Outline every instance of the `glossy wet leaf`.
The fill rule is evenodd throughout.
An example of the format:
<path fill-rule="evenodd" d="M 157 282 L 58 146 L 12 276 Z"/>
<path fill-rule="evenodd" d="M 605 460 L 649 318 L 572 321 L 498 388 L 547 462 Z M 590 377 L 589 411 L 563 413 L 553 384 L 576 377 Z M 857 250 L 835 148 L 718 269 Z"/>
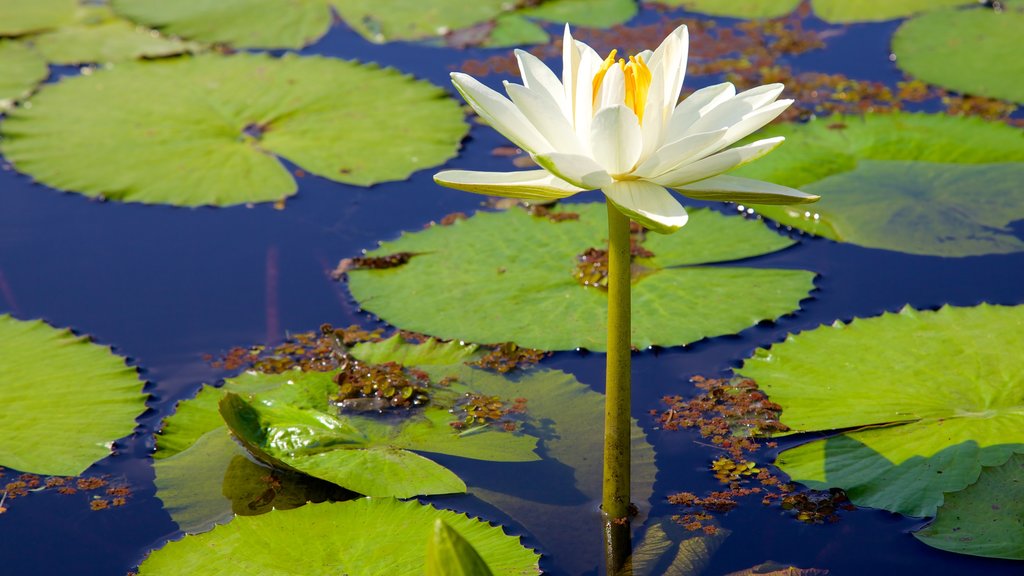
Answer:
<path fill-rule="evenodd" d="M 881 21 L 902 18 L 923 12 L 953 6 L 960 6 L 974 4 L 974 0 L 812 0 L 811 4 L 816 16 L 827 22 L 838 23 Z M 656 3 L 682 7 L 687 10 L 710 15 L 751 19 L 774 18 L 784 16 L 795 10 L 801 4 L 800 0 L 656 0 Z"/>
<path fill-rule="evenodd" d="M 521 545 L 518 538 L 506 535 L 501 528 L 453 512 L 440 510 L 413 502 L 400 502 L 388 499 L 361 499 L 347 502 L 316 504 L 285 511 L 276 510 L 260 516 L 238 518 L 209 532 L 175 541 L 152 553 L 140 566 L 139 576 L 181 575 L 258 574 L 265 576 L 335 576 L 342 574 L 357 576 L 422 573 L 426 562 L 426 546 L 436 519 L 440 518 L 472 545 L 495 575 L 539 574 L 537 554 Z"/>
<path fill-rule="evenodd" d="M 493 573 L 471 544 L 457 532 L 440 519 L 435 519 L 434 529 L 428 542 L 425 572 L 426 576 L 493 576 Z"/>
<path fill-rule="evenodd" d="M 717 550 L 730 534 L 729 530 L 720 528 L 713 534 L 708 534 L 686 530 L 675 520 L 667 518 L 650 525 L 641 540 L 635 546 L 630 562 L 631 574 L 635 576 L 697 576 L 703 573 Z"/>
<path fill-rule="evenodd" d="M 976 481 L 983 466 L 1000 466 L 1013 452 L 1024 452 L 1024 385 L 1019 376 L 1024 370 L 1024 358 L 1018 352 L 1024 344 L 1024 308 L 983 305 L 973 308 L 946 307 L 936 312 L 912 310 L 823 327 L 788 338 L 747 360 L 738 372 L 753 379 L 783 409 L 781 421 L 795 432 L 807 432 L 853 429 L 840 435 L 812 441 L 780 453 L 776 464 L 794 479 L 813 488 L 842 487 L 854 503 L 914 516 L 932 516 L 946 493 L 962 489 Z"/>
<path fill-rule="evenodd" d="M 439 38 L 447 32 L 487 23 L 505 16 L 526 17 L 543 21 L 591 26 L 608 26 L 624 22 L 636 13 L 635 3 L 630 0 L 602 0 L 595 2 L 580 0 L 551 0 L 539 6 L 516 11 L 516 4 L 505 0 L 482 0 L 467 3 L 462 0 L 436 0 L 426 6 L 418 0 L 244 0 L 217 1 L 205 0 L 180 0 L 173 2 L 158 0 L 113 0 L 114 9 L 129 18 L 160 29 L 167 33 L 205 42 L 229 44 L 236 47 L 297 48 L 310 44 L 326 33 L 331 24 L 331 11 L 335 10 L 344 22 L 360 35 L 374 42 Z M 547 40 L 547 34 L 538 39 L 536 28 L 516 27 L 502 36 L 504 42 L 517 43 Z"/>
<path fill-rule="evenodd" d="M 779 222 L 835 240 L 917 254 L 958 257 L 1024 251 L 1024 244 L 1009 224 L 1024 217 L 1024 195 L 1017 184 L 1024 176 L 1024 133 L 1017 128 L 973 118 L 903 113 L 899 114 L 822 118 L 798 125 L 779 125 L 763 130 L 764 136 L 785 136 L 788 141 L 770 156 L 737 170 L 737 174 L 784 184 L 821 195 L 821 201 L 806 207 L 757 207 L 760 213 Z"/>
<path fill-rule="evenodd" d="M 572 277 L 579 253 L 606 244 L 606 210 L 602 203 L 564 205 L 564 210 L 579 213 L 579 220 L 555 223 L 515 210 L 497 213 L 479 213 L 467 220 L 404 235 L 397 240 L 383 243 L 370 256 L 406 251 L 419 253 L 403 266 L 385 270 L 356 270 L 349 273 L 349 288 L 362 307 L 396 326 L 442 338 L 487 343 L 510 341 L 525 347 L 552 350 L 583 348 L 603 351 L 605 344 L 606 292 L 582 286 Z M 692 210 L 685 232 L 670 236 L 649 235 L 645 245 L 656 256 L 643 264 L 652 272 L 633 285 L 633 345 L 637 347 L 681 345 L 709 337 L 735 333 L 764 320 L 770 320 L 795 311 L 813 287 L 813 273 L 797 270 L 756 269 L 738 266 L 701 267 L 776 252 L 793 242 L 770 231 L 760 222 L 725 216 L 709 210 Z"/>
<path fill-rule="evenodd" d="M 141 393 L 142 386 L 135 369 L 126 366 L 124 359 L 113 354 L 109 348 L 91 343 L 88 338 L 74 335 L 68 330 L 56 329 L 40 321 L 22 321 L 0 314 L 0 466 L 28 473 L 47 475 L 79 475 L 96 461 L 110 454 L 112 442 L 133 432 L 136 417 L 144 411 L 146 396 Z"/>
<path fill-rule="evenodd" d="M 78 0 L 0 0 L 0 36 L 18 36 L 34 32 L 55 28 L 73 21 Z"/>
<path fill-rule="evenodd" d="M 105 6 L 83 6 L 76 11 L 74 21 L 30 37 L 25 40 L 52 63 L 63 65 L 98 62 L 105 63 L 141 58 L 153 58 L 179 54 L 197 49 L 198 45 L 187 43 L 177 39 L 163 37 L 154 31 L 145 29 L 132 22 L 117 17 Z"/>
<path fill-rule="evenodd" d="M 965 10 L 944 10 L 918 16 L 904 23 L 894 35 L 893 50 L 897 57 L 896 64 L 909 74 L 920 79 L 958 92 L 1024 103 L 1024 60 L 1011 56 L 1019 51 L 1021 31 L 1024 27 L 1024 4 L 1010 4 L 1002 11 L 980 8 Z"/>
<path fill-rule="evenodd" d="M 4 70 L 0 77 L 0 113 L 12 107 L 16 101 L 20 100 L 29 95 L 38 84 L 47 78 L 49 70 L 45 60 L 36 52 L 20 43 L 8 40 L 0 40 L 0 70 Z"/>
<path fill-rule="evenodd" d="M 391 70 L 331 58 L 237 54 L 232 56 L 208 55 L 121 65 L 47 86 L 34 97 L 32 108 L 14 110 L 0 127 L 4 139 L 0 150 L 16 168 L 55 188 L 124 201 L 181 205 L 228 205 L 281 199 L 296 192 L 295 180 L 276 155 L 329 180 L 364 186 L 407 177 L 413 172 L 451 158 L 467 128 L 460 107 L 439 88 Z"/>
<path fill-rule="evenodd" d="M 420 343 L 413 344 L 406 341 L 398 334 L 380 342 L 362 343 L 355 345 L 349 352 L 355 357 L 365 362 L 374 363 L 395 362 L 407 366 L 448 365 L 456 365 L 476 359 L 479 355 L 477 346 L 472 344 L 463 344 L 457 341 L 441 342 L 432 338 Z"/>
<path fill-rule="evenodd" d="M 981 556 L 1019 560 L 1024 559 L 1024 455 L 1016 453 L 1005 463 L 997 467 L 984 468 L 977 482 L 961 491 L 947 495 L 933 522 L 913 535 L 930 546 L 952 552 Z"/>

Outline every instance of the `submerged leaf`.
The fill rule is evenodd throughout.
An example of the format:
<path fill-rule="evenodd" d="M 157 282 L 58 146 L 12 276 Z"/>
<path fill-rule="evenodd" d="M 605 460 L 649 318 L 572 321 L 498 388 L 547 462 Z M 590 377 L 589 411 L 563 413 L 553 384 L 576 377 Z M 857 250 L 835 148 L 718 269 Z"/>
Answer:
<path fill-rule="evenodd" d="M 66 330 L 59 330 L 39 321 L 22 321 L 0 314 L 0 465 L 24 472 L 47 475 L 79 475 L 97 460 L 109 455 L 114 441 L 131 433 L 135 426 L 135 418 L 145 410 L 145 397 L 136 370 L 125 365 L 124 359 L 113 354 L 109 348 L 97 345 Z"/>
<path fill-rule="evenodd" d="M 1024 452 L 1024 382 L 1018 376 L 1024 372 L 1024 358 L 1018 352 L 1024 344 L 1024 306 L 1010 307 L 984 305 L 973 308 L 945 307 L 936 312 L 905 309 L 899 313 L 828 326 L 794 336 L 748 359 L 738 372 L 757 381 L 759 387 L 784 409 L 780 420 L 794 432 L 807 432 L 854 429 L 837 436 L 816 440 L 782 452 L 775 463 L 795 480 L 816 489 L 839 487 L 858 505 L 876 507 L 912 516 L 932 516 L 946 493 L 958 491 L 976 481 L 983 466 L 1001 465 L 1015 452 Z"/>
<path fill-rule="evenodd" d="M 15 167 L 52 187 L 115 200 L 182 205 L 227 205 L 283 199 L 296 191 L 296 182 L 275 154 L 312 173 L 335 181 L 364 186 L 408 177 L 411 172 L 440 163 L 453 155 L 467 128 L 460 107 L 439 88 L 386 69 L 330 58 L 287 55 L 279 59 L 256 54 L 210 55 L 121 65 L 86 76 L 65 79 L 38 92 L 30 109 L 18 108 L 0 125 L 3 141 L 0 149 Z"/>
<path fill-rule="evenodd" d="M 400 267 L 387 270 L 357 270 L 349 272 L 349 288 L 362 307 L 396 326 L 449 339 L 485 343 L 512 341 L 520 346 L 548 350 L 582 348 L 604 350 L 607 297 L 605 291 L 581 286 L 573 276 L 578 254 L 607 242 L 604 204 L 570 204 L 580 219 L 555 223 L 518 210 L 496 213 L 479 213 L 469 219 L 408 234 L 373 251 L 372 256 L 411 250 L 422 254 Z M 686 232 L 670 236 L 649 235 L 643 245 L 655 255 L 638 261 L 644 272 L 634 285 L 633 345 L 637 347 L 681 345 L 709 337 L 735 333 L 764 320 L 774 319 L 795 310 L 813 287 L 814 274 L 806 271 L 700 265 L 722 263 L 777 251 L 793 243 L 753 221 L 705 210 L 691 210 Z"/>
<path fill-rule="evenodd" d="M 717 550 L 730 534 L 729 530 L 719 528 L 710 534 L 704 533 L 695 534 L 685 529 L 672 519 L 666 518 L 650 525 L 643 538 L 636 546 L 630 559 L 627 573 L 637 576 L 697 576 L 703 573 Z"/>
<path fill-rule="evenodd" d="M 763 136 L 786 136 L 787 143 L 770 156 L 739 169 L 736 173 L 794 187 L 822 196 L 820 202 L 808 207 L 760 206 L 757 211 L 784 224 L 839 241 L 918 254 L 957 257 L 1023 251 L 1024 244 L 1009 224 L 1024 217 L 1024 194 L 1020 194 L 1018 182 L 1024 179 L 1024 132 L 1004 124 L 969 118 L 919 114 L 867 115 L 863 117 L 836 117 L 814 120 L 802 125 L 779 125 L 764 130 Z"/>
<path fill-rule="evenodd" d="M 382 574 L 422 574 L 426 563 L 426 544 L 437 519 L 442 519 L 477 551 L 491 572 L 497 575 L 539 574 L 538 555 L 520 544 L 519 538 L 507 536 L 501 528 L 449 511 L 439 510 L 413 502 L 400 502 L 388 499 L 360 499 L 348 502 L 315 504 L 288 511 L 276 510 L 260 516 L 238 518 L 205 534 L 185 537 L 151 553 L 139 568 L 139 576 L 181 575 L 210 576 L 221 574 L 258 574 L 264 576 L 336 576 L 340 574 L 363 576 Z"/>

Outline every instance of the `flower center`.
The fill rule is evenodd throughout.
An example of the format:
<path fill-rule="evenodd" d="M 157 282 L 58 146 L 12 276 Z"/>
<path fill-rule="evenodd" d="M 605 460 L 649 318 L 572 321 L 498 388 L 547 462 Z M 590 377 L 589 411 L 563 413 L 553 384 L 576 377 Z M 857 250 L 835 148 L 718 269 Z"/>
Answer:
<path fill-rule="evenodd" d="M 652 77 L 651 72 L 647 65 L 642 59 L 635 56 L 630 56 L 628 62 L 623 59 L 614 60 L 618 50 L 612 50 L 608 56 L 603 62 L 593 79 L 593 100 L 596 107 L 600 87 L 607 72 L 613 65 L 618 64 L 621 68 L 624 76 L 625 86 L 624 104 L 633 110 L 642 125 L 644 109 Z"/>

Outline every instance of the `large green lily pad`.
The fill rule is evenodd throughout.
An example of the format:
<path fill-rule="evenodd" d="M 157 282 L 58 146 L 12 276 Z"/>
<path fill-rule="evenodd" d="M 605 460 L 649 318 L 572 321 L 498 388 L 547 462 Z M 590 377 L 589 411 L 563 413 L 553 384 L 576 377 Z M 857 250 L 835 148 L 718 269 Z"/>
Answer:
<path fill-rule="evenodd" d="M 331 24 L 331 10 L 336 11 L 348 26 L 369 40 L 379 42 L 436 38 L 448 32 L 486 23 L 505 16 L 592 26 L 608 26 L 626 21 L 636 13 L 635 3 L 630 0 L 602 0 L 595 2 L 580 0 L 550 0 L 538 6 L 519 10 L 516 3 L 505 0 L 484 0 L 468 3 L 461 0 L 436 0 L 426 5 L 416 0 L 235 0 L 213 2 L 209 0 L 179 0 L 171 3 L 160 0 L 112 0 L 113 8 L 126 17 L 172 34 L 200 41 L 229 44 L 237 47 L 298 48 L 314 42 L 326 32 Z M 536 27 L 530 23 L 501 36 L 503 42 L 536 40 Z"/>
<path fill-rule="evenodd" d="M 555 223 L 517 210 L 495 213 L 479 213 L 467 220 L 406 235 L 369 253 L 373 256 L 409 251 L 418 254 L 401 267 L 381 270 L 356 270 L 349 273 L 349 288 L 362 307 L 398 327 L 450 339 L 485 343 L 511 340 L 524 347 L 554 350 L 581 348 L 605 350 L 606 292 L 580 285 L 573 276 L 577 255 L 607 242 L 604 204 L 565 204 L 563 210 L 577 213 L 580 220 Z M 735 333 L 764 320 L 770 320 L 795 311 L 812 288 L 814 275 L 807 271 L 763 269 L 733 266 L 706 266 L 770 253 L 792 245 L 792 241 L 768 230 L 760 222 L 725 216 L 709 210 L 693 210 L 685 230 L 671 236 L 649 235 L 644 245 L 656 255 L 642 263 L 651 272 L 633 285 L 633 345 L 639 348 L 688 344 L 707 337 Z"/>
<path fill-rule="evenodd" d="M 970 118 L 920 114 L 868 115 L 861 117 L 834 117 L 814 120 L 802 125 L 780 125 L 767 128 L 763 136 L 785 136 L 788 141 L 773 154 L 738 170 L 737 174 L 783 184 L 821 195 L 821 201 L 808 208 L 761 206 L 757 211 L 784 224 L 839 241 L 918 254 L 956 257 L 1024 251 L 1024 242 L 1015 235 L 1009 224 L 1024 217 L 1024 192 L 1018 184 L 1024 177 L 1024 132 L 1004 124 Z"/>
<path fill-rule="evenodd" d="M 974 4 L 974 0 L 812 0 L 813 9 L 819 18 L 832 23 L 845 23 L 889 20 L 947 7 Z M 687 10 L 717 16 L 754 19 L 779 17 L 790 13 L 800 5 L 801 0 L 653 0 L 655 3 L 681 7 Z"/>
<path fill-rule="evenodd" d="M 439 164 L 454 155 L 467 127 L 458 104 L 437 87 L 390 70 L 331 58 L 242 54 L 226 56 L 211 55 L 127 64 L 46 86 L 33 99 L 32 108 L 14 110 L 0 127 L 4 139 L 0 151 L 19 169 L 52 187 L 115 200 L 182 205 L 226 205 L 277 200 L 295 193 L 297 184 L 276 155 L 293 162 L 307 171 L 335 181 L 364 186 L 404 178 L 416 170 Z"/>
<path fill-rule="evenodd" d="M 946 495 L 944 504 L 940 507 L 934 521 L 913 535 L 930 546 L 953 552 L 980 556 L 1024 560 L 1024 455 L 1014 454 L 1004 465 L 984 469 L 976 483 L 959 492 Z"/>
<path fill-rule="evenodd" d="M 945 307 L 935 313 L 906 308 L 898 313 L 827 326 L 787 338 L 786 342 L 756 352 L 738 372 L 755 380 L 773 401 L 783 406 L 781 421 L 795 432 L 808 432 L 853 429 L 838 436 L 816 440 L 782 452 L 775 463 L 795 480 L 815 488 L 843 487 L 854 503 L 915 516 L 931 516 L 943 501 L 943 493 L 960 490 L 976 481 L 983 466 L 1000 466 L 1015 452 L 1024 452 L 1024 358 L 1018 353 L 1024 343 L 1024 306 L 1008 307 L 984 305 L 972 308 Z"/>
<path fill-rule="evenodd" d="M 499 528 L 466 516 L 410 502 L 400 502 L 388 499 L 361 499 L 347 502 L 315 504 L 288 511 L 276 510 L 260 516 L 238 518 L 205 534 L 187 536 L 152 553 L 140 566 L 139 576 L 179 575 L 258 574 L 265 576 L 290 576 L 297 574 L 316 576 L 399 574 L 422 574 L 426 561 L 426 548 L 436 519 L 440 519 L 471 544 L 495 575 L 539 574 L 537 554 L 521 545 L 518 537 L 510 537 Z"/>
<path fill-rule="evenodd" d="M 79 475 L 97 460 L 109 455 L 114 441 L 131 433 L 135 425 L 135 418 L 145 410 L 145 398 L 136 370 L 125 365 L 124 359 L 113 354 L 109 348 L 97 345 L 66 330 L 55 329 L 40 321 L 22 321 L 0 314 L 0 465 L 24 472 L 47 475 Z"/>
<path fill-rule="evenodd" d="M 15 102 L 29 95 L 38 84 L 47 78 L 49 71 L 46 61 L 35 51 L 15 41 L 0 40 L 0 69 L 3 73 L 0 77 L 0 113 L 12 107 Z"/>
<path fill-rule="evenodd" d="M 55 28 L 72 22 L 79 0 L 0 0 L 0 36 L 16 36 Z"/>
<path fill-rule="evenodd" d="M 893 40 L 893 48 L 898 66 L 910 74 L 924 81 L 967 94 L 997 98 L 1024 103 L 1024 60 L 1011 56 L 1019 52 L 1020 32 L 1024 27 L 1024 4 L 1008 5 L 1002 12 L 980 8 L 964 10 L 941 10 L 918 16 L 904 23 L 897 31 Z"/>

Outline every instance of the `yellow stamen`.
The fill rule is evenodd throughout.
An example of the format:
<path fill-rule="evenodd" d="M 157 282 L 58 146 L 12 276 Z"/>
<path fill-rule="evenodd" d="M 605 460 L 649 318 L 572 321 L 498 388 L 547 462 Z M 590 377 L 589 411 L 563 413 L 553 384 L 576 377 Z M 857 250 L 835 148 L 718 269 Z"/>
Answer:
<path fill-rule="evenodd" d="M 651 72 L 647 65 L 642 59 L 635 56 L 630 56 L 628 64 L 624 59 L 619 59 L 617 63 L 621 68 L 624 74 L 625 84 L 625 96 L 624 101 L 625 105 L 633 110 L 642 124 L 645 105 L 652 78 Z M 596 108 L 600 88 L 607 72 L 616 62 L 615 57 L 618 50 L 612 50 L 593 77 L 593 104 Z"/>
<path fill-rule="evenodd" d="M 608 70 L 615 62 L 615 57 L 617 53 L 617 49 L 613 49 L 607 57 L 602 63 L 599 69 L 593 79 L 593 85 L 592 94 L 593 104 L 596 105 L 599 89 Z"/>

